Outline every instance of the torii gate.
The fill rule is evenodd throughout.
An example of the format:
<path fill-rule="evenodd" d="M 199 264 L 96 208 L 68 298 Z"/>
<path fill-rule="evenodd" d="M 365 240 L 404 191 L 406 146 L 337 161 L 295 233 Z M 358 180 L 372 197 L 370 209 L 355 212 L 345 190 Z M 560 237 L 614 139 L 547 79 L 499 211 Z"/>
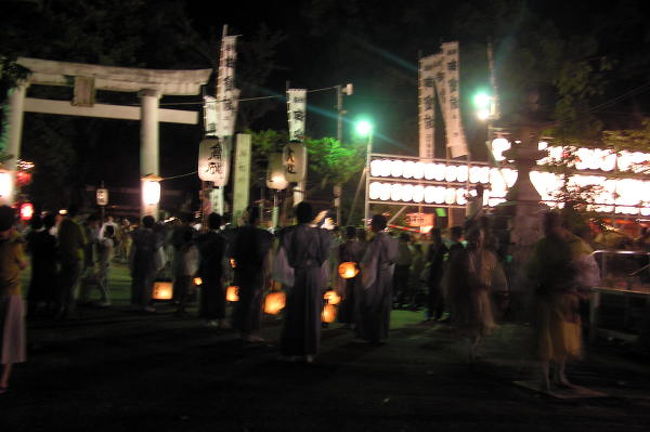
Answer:
<path fill-rule="evenodd" d="M 20 57 L 16 63 L 32 71 L 28 78 L 10 91 L 8 102 L 9 113 L 7 120 L 7 145 L 6 152 L 15 156 L 4 164 L 15 178 L 16 163 L 20 153 L 24 112 L 135 120 L 141 120 L 141 138 L 140 169 L 141 177 L 151 174 L 155 176 L 159 175 L 159 122 L 190 124 L 198 124 L 199 117 L 196 111 L 159 109 L 159 99 L 164 95 L 188 96 L 200 94 L 201 87 L 208 82 L 212 69 L 188 70 L 159 70 L 105 66 L 55 61 Z M 31 84 L 74 87 L 74 97 L 72 101 L 49 100 L 26 97 L 28 88 Z M 95 90 L 103 90 L 121 92 L 137 92 L 141 99 L 141 107 L 101 104 L 94 103 Z M 147 207 L 143 206 L 143 214 L 158 215 L 158 203 Z M 13 194 L 9 198 L 10 204 L 14 198 Z"/>

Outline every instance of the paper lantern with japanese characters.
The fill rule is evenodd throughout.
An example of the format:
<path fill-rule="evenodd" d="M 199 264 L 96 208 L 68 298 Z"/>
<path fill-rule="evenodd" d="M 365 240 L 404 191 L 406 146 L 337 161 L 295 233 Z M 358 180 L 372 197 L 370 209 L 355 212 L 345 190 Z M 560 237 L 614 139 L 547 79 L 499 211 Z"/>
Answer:
<path fill-rule="evenodd" d="M 286 301 L 286 294 L 282 291 L 274 291 L 267 294 L 265 298 L 264 305 L 264 312 L 273 315 L 277 315 L 285 307 Z"/>
<path fill-rule="evenodd" d="M 199 178 L 204 181 L 209 181 L 213 182 L 214 186 L 225 186 L 228 182 L 230 165 L 229 148 L 225 142 L 216 138 L 210 138 L 202 140 L 199 147 L 198 172 Z"/>
<path fill-rule="evenodd" d="M 285 170 L 284 173 L 285 177 L 288 182 L 299 182 L 303 180 L 305 176 L 307 161 L 307 151 L 305 145 L 299 142 L 292 142 L 284 146 L 282 156 L 282 162 Z"/>
<path fill-rule="evenodd" d="M 173 298 L 173 283 L 170 281 L 156 281 L 153 286 L 152 297 L 153 300 L 157 300 L 161 301 L 170 300 Z"/>
<path fill-rule="evenodd" d="M 324 293 L 323 299 L 324 298 L 327 302 L 328 304 L 335 305 L 340 303 L 341 301 L 341 297 L 333 290 L 329 290 Z"/>
<path fill-rule="evenodd" d="M 334 305 L 330 304 L 326 304 L 323 309 L 321 316 L 321 321 L 327 323 L 331 323 L 335 320 L 337 312 L 337 307 Z"/>
<path fill-rule="evenodd" d="M 340 277 L 344 279 L 350 279 L 356 277 L 359 272 L 359 269 L 356 262 L 342 262 L 338 267 L 338 272 Z"/>
<path fill-rule="evenodd" d="M 235 302 L 239 301 L 239 287 L 237 286 L 231 285 L 227 287 L 226 292 L 226 300 L 231 302 Z"/>

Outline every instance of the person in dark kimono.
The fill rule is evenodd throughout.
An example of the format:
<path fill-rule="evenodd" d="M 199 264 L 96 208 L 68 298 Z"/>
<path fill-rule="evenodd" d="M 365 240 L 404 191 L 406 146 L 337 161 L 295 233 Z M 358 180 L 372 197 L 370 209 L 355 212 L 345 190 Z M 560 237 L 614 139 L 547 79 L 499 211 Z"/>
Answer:
<path fill-rule="evenodd" d="M 34 317 L 38 312 L 40 306 L 45 306 L 45 310 L 52 311 L 55 305 L 57 289 L 57 239 L 49 232 L 55 224 L 55 214 L 48 214 L 42 218 L 43 229 L 32 232 L 29 239 L 28 248 L 31 258 L 32 277 L 30 282 L 28 294 L 27 298 L 28 302 L 28 313 L 30 317 Z"/>
<path fill-rule="evenodd" d="M 357 326 L 357 335 L 371 343 L 380 343 L 388 338 L 390 315 L 392 307 L 393 277 L 394 266 L 398 255 L 398 241 L 391 237 L 385 231 L 388 222 L 383 215 L 374 215 L 371 222 L 371 229 L 375 234 L 374 238 L 369 242 L 364 257 L 361 262 L 362 289 L 360 298 L 359 315 Z"/>
<path fill-rule="evenodd" d="M 269 232 L 257 227 L 260 213 L 259 208 L 255 206 L 250 206 L 247 211 L 247 224 L 236 229 L 230 254 L 235 263 L 234 276 L 234 284 L 239 287 L 239 300 L 236 304 L 232 319 L 232 326 L 239 331 L 242 339 L 247 342 L 264 342 L 259 332 L 261 326 L 263 291 L 270 277 L 269 256 L 273 240 L 273 236 Z"/>
<path fill-rule="evenodd" d="M 360 279 L 360 274 L 355 277 L 343 280 L 341 286 L 341 294 L 342 300 L 339 306 L 338 315 L 338 321 L 348 327 L 352 327 L 355 323 L 354 319 L 358 305 L 358 294 Z M 345 262 L 353 262 L 359 264 L 363 256 L 363 246 L 357 237 L 357 233 L 356 228 L 351 226 L 346 228 L 345 234 L 346 238 L 345 242 L 339 246 L 339 264 Z"/>
<path fill-rule="evenodd" d="M 226 327 L 226 293 L 223 281 L 223 266 L 226 243 L 220 231 L 221 223 L 221 216 L 217 213 L 211 213 L 208 218 L 208 231 L 200 235 L 197 240 L 200 256 L 199 276 L 202 280 L 199 310 L 199 316 L 205 320 L 206 325 L 211 326 Z"/>
<path fill-rule="evenodd" d="M 429 250 L 428 261 L 427 285 L 428 289 L 426 321 L 442 319 L 445 306 L 442 284 L 442 280 L 444 269 L 444 260 L 445 256 L 449 251 L 442 238 L 440 228 L 434 228 L 432 231 L 432 243 Z"/>
<path fill-rule="evenodd" d="M 132 279 L 131 292 L 131 304 L 135 306 L 144 312 L 150 313 L 154 313 L 155 309 L 152 304 L 152 292 L 154 280 L 157 272 L 155 255 L 162 244 L 162 240 L 158 234 L 153 230 L 155 221 L 152 216 L 148 215 L 142 218 L 142 226 L 132 232 L 132 244 L 129 261 Z"/>
<path fill-rule="evenodd" d="M 312 363 L 318 352 L 320 342 L 322 298 L 326 281 L 323 276 L 322 267 L 328 258 L 331 240 L 330 233 L 326 230 L 313 227 L 309 224 L 314 218 L 311 205 L 304 201 L 296 206 L 296 215 L 298 224 L 285 230 L 281 233 L 280 245 L 286 250 L 289 265 L 294 269 L 294 285 L 290 289 L 287 297 L 281 341 L 282 355 L 291 360 L 297 360 L 302 358 L 308 363 Z"/>

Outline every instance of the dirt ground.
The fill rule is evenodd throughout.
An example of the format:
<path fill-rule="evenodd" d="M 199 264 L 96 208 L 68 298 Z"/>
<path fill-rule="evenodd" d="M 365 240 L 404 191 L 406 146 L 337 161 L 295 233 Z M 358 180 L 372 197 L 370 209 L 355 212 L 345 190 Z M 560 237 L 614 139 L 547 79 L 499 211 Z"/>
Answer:
<path fill-rule="evenodd" d="M 130 311 L 126 303 L 126 279 L 116 279 L 113 291 L 118 298 L 109 309 L 82 308 L 79 317 L 60 322 L 43 319 L 29 322 L 29 361 L 15 367 L 11 390 L 0 397 L 0 432 L 67 430 L 72 431 L 336 431 L 475 431 L 650 431 L 650 369 L 647 358 L 635 354 L 625 346 L 606 341 L 587 347 L 585 358 L 568 370 L 575 383 L 603 394 L 561 399 L 521 387 L 513 382 L 532 380 L 535 368 L 528 356 L 530 328 L 524 325 L 504 324 L 483 344 L 482 359 L 471 365 L 465 361 L 464 344 L 448 325 L 423 323 L 421 312 L 394 311 L 389 343 L 381 346 L 369 345 L 355 339 L 351 331 L 334 324 L 322 331 L 322 351 L 314 365 L 279 362 L 277 344 L 282 321 L 278 317 L 266 316 L 264 326 L 265 344 L 242 344 L 232 331 L 206 327 L 193 315 L 188 318 L 175 318 L 171 305 L 161 305 L 156 315 L 144 315 Z"/>

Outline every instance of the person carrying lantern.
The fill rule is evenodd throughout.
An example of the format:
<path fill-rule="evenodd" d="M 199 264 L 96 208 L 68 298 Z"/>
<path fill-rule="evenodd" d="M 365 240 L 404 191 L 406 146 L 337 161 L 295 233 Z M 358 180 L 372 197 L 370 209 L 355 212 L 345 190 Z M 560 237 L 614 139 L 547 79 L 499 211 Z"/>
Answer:
<path fill-rule="evenodd" d="M 197 241 L 201 258 L 199 269 L 199 275 L 202 280 L 199 314 L 205 321 L 208 326 L 226 327 L 226 292 L 223 281 L 224 257 L 227 242 L 221 232 L 221 215 L 212 212 L 208 217 L 208 231 L 200 235 Z"/>
<path fill-rule="evenodd" d="M 358 306 L 359 288 L 360 276 L 356 275 L 345 279 L 340 283 L 342 300 L 339 309 L 338 319 L 345 327 L 350 328 L 355 325 L 355 317 Z M 357 266 L 363 257 L 363 246 L 357 237 L 357 231 L 355 227 L 350 226 L 345 229 L 345 242 L 339 246 L 339 266 L 345 263 L 351 263 Z"/>
<path fill-rule="evenodd" d="M 7 391 L 13 364 L 24 362 L 26 358 L 25 326 L 24 319 L 24 307 L 21 293 L 20 272 L 27 267 L 27 263 L 24 252 L 23 239 L 14 229 L 15 213 L 11 207 L 4 205 L 0 207 L 0 363 L 2 367 L 0 375 L 0 395 Z"/>
<path fill-rule="evenodd" d="M 327 230 L 317 228 L 310 225 L 314 217 L 312 207 L 309 203 L 303 201 L 297 205 L 295 211 L 298 224 L 282 231 L 280 240 L 281 246 L 285 249 L 289 265 L 294 271 L 294 285 L 290 288 L 287 298 L 281 341 L 281 350 L 285 359 L 292 360 L 304 359 L 308 363 L 313 362 L 319 348 L 321 325 L 321 310 L 323 306 L 323 292 L 326 287 L 326 281 L 323 277 L 322 267 L 329 257 L 331 236 Z"/>
<path fill-rule="evenodd" d="M 375 234 L 373 239 L 369 242 L 364 256 L 360 264 L 362 281 L 362 287 L 359 302 L 359 312 L 357 324 L 357 335 L 371 343 L 380 343 L 387 339 L 392 306 L 393 284 L 393 274 L 395 263 L 398 258 L 398 241 L 386 233 L 387 219 L 382 215 L 374 215 L 371 221 L 371 231 Z"/>
<path fill-rule="evenodd" d="M 258 227 L 260 212 L 259 208 L 255 206 L 248 206 L 246 217 L 247 224 L 235 230 L 232 246 L 230 250 L 230 257 L 235 261 L 234 276 L 234 284 L 239 287 L 239 300 L 236 305 L 232 318 L 232 326 L 239 331 L 243 342 L 264 342 L 259 333 L 261 325 L 263 293 L 265 287 L 270 281 L 270 252 L 274 237 L 268 232 Z"/>

